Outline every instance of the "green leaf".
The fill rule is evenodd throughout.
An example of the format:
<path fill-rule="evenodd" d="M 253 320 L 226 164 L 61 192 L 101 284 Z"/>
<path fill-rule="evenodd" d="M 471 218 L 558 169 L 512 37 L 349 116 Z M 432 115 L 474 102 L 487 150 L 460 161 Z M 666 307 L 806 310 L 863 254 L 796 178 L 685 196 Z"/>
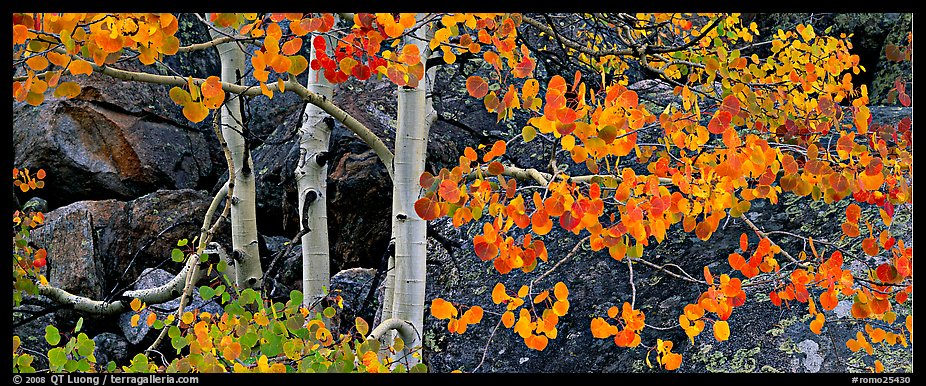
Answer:
<path fill-rule="evenodd" d="M 80 317 L 77 322 L 74 331 L 75 333 L 80 332 L 81 329 L 84 321 L 82 317 Z"/>
<path fill-rule="evenodd" d="M 295 334 L 298 330 L 302 328 L 305 322 L 305 318 L 300 314 L 296 314 L 289 318 L 285 322 L 286 326 L 291 332 Z"/>
<path fill-rule="evenodd" d="M 200 296 L 205 300 L 209 300 L 215 296 L 215 290 L 212 288 L 208 286 L 201 286 L 199 289 Z"/>
<path fill-rule="evenodd" d="M 253 289 L 249 288 L 243 290 L 240 295 L 238 301 L 241 305 L 245 305 L 253 303 L 257 298 L 257 293 Z"/>
<path fill-rule="evenodd" d="M 278 335 L 268 332 L 263 335 L 267 342 L 261 344 L 260 348 L 261 352 L 269 357 L 273 357 L 279 355 L 282 351 L 282 338 Z"/>
<path fill-rule="evenodd" d="M 65 353 L 64 349 L 60 347 L 56 347 L 48 351 L 49 363 L 53 370 L 62 368 L 68 360 L 67 354 Z"/>
<path fill-rule="evenodd" d="M 171 325 L 168 329 L 168 337 L 173 338 L 179 337 L 181 334 L 179 327 L 175 325 Z"/>
<path fill-rule="evenodd" d="M 77 366 L 76 370 L 80 372 L 86 372 L 90 371 L 91 367 L 91 366 L 89 362 L 86 358 L 84 358 L 77 362 Z"/>
<path fill-rule="evenodd" d="M 143 353 L 139 353 L 132 359 L 131 363 L 131 367 L 133 371 L 138 372 L 148 372 L 148 359 Z"/>
<path fill-rule="evenodd" d="M 226 292 L 227 293 L 222 293 L 221 297 L 223 303 L 228 303 L 230 299 L 230 294 Z"/>
<path fill-rule="evenodd" d="M 418 363 L 410 369 L 409 373 L 426 373 L 429 371 L 428 370 L 427 366 L 423 363 Z"/>
<path fill-rule="evenodd" d="M 64 368 L 66 372 L 75 372 L 78 368 L 78 362 L 74 360 L 69 360 L 65 363 Z"/>
<path fill-rule="evenodd" d="M 392 371 L 394 373 L 407 373 L 408 371 L 406 367 L 402 364 L 398 364 Z"/>
<path fill-rule="evenodd" d="M 59 344 L 61 339 L 58 329 L 54 326 L 48 325 L 45 329 L 46 333 L 45 335 L 45 339 L 51 346 L 55 346 Z"/>
<path fill-rule="evenodd" d="M 323 314 L 326 318 L 330 318 L 334 317 L 336 312 L 335 309 L 331 307 L 328 307 L 323 310 Z"/>
<path fill-rule="evenodd" d="M 177 350 L 178 355 L 180 352 L 187 344 L 186 340 L 182 337 L 181 336 L 171 337 L 171 344 L 174 349 Z M 177 326 L 173 326 L 171 327 L 175 327 Z"/>
<path fill-rule="evenodd" d="M 17 365 L 21 368 L 26 368 L 31 367 L 31 363 L 33 362 L 34 358 L 32 355 L 25 354 L 20 356 L 17 359 Z"/>
<path fill-rule="evenodd" d="M 77 340 L 78 348 L 77 346 L 78 355 L 86 357 L 92 355 L 95 348 L 95 341 L 87 337 L 84 333 L 80 333 Z"/>
<path fill-rule="evenodd" d="M 184 258 L 184 254 L 180 249 L 174 248 L 171 252 L 171 257 L 174 262 L 182 262 Z"/>
<path fill-rule="evenodd" d="M 106 367 L 106 368 L 108 372 L 114 372 L 116 369 L 116 363 L 113 361 L 109 361 Z"/>
<path fill-rule="evenodd" d="M 291 304 L 295 305 L 299 306 L 298 305 L 302 304 L 304 297 L 303 295 L 300 291 L 296 290 L 292 290 L 290 294 L 290 298 Z"/>
<path fill-rule="evenodd" d="M 403 350 L 405 348 L 405 344 L 404 340 L 397 336 L 394 341 L 393 348 L 396 352 Z"/>
<path fill-rule="evenodd" d="M 239 341 L 242 346 L 249 348 L 254 347 L 258 340 L 258 335 L 252 331 L 248 331 L 242 336 Z"/>
<path fill-rule="evenodd" d="M 227 263 L 224 261 L 220 261 L 216 266 L 216 270 L 221 273 L 226 271 L 228 267 Z"/>
<path fill-rule="evenodd" d="M 152 325 L 152 328 L 159 330 L 164 328 L 164 324 L 162 320 L 161 319 L 157 319 Z"/>
<path fill-rule="evenodd" d="M 178 247 L 182 247 L 187 245 L 188 243 L 188 239 L 180 239 L 179 241 L 178 239 L 177 245 Z"/>

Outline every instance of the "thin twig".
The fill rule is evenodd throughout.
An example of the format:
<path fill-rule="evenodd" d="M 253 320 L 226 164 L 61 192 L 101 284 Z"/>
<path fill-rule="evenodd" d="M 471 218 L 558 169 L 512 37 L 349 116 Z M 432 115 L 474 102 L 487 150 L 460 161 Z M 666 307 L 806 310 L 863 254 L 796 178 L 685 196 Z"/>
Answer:
<path fill-rule="evenodd" d="M 660 266 L 646 260 L 639 258 L 630 258 L 635 262 L 639 262 L 645 265 L 650 267 L 661 271 L 679 279 L 691 282 L 700 284 L 709 285 L 706 281 L 696 279 L 689 274 L 680 267 L 674 264 L 670 264 L 668 263 Z M 683 276 L 678 274 L 670 271 L 664 267 L 674 267 L 680 271 L 685 275 Z"/>
<path fill-rule="evenodd" d="M 482 357 L 478 365 L 474 368 L 472 372 L 474 373 L 481 367 L 484 362 L 488 352 L 489 346 L 496 332 L 502 323 L 502 319 L 500 318 L 489 337 L 484 349 Z"/>

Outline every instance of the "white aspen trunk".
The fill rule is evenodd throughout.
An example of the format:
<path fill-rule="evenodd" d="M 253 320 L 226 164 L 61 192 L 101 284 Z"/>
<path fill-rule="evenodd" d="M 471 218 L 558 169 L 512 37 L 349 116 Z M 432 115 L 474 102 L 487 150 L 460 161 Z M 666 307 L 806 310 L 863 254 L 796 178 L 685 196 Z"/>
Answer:
<path fill-rule="evenodd" d="M 428 117 L 431 107 L 426 98 L 430 76 L 425 76 L 415 88 L 399 87 L 397 93 L 398 104 L 394 162 L 395 170 L 393 197 L 393 229 L 395 240 L 395 257 L 394 298 L 392 304 L 392 317 L 410 323 L 416 332 L 413 341 L 404 343 L 409 347 L 420 346 L 423 329 L 426 276 L 427 236 L 427 222 L 418 216 L 413 206 L 420 196 L 419 177 L 424 171 L 429 130 Z M 424 64 L 430 54 L 428 43 L 429 28 L 423 27 L 417 30 L 411 44 L 417 44 Z M 408 366 L 413 366 L 421 361 L 420 357 L 408 356 Z M 418 20 L 422 19 L 422 15 L 418 15 Z"/>
<path fill-rule="evenodd" d="M 325 296 L 325 292 L 330 283 L 329 248 L 326 201 L 327 153 L 333 120 L 324 110 L 313 104 L 307 104 L 304 113 L 304 120 L 299 132 L 300 156 L 295 173 L 297 186 L 302 248 L 304 305 L 311 310 L 319 305 L 319 300 Z M 333 97 L 333 87 L 324 76 L 324 69 L 310 70 L 306 87 L 311 91 L 329 100 Z M 332 38 L 326 37 L 326 47 L 331 48 L 335 42 Z M 311 58 L 316 56 L 314 44 L 311 49 Z"/>
<path fill-rule="evenodd" d="M 236 176 L 233 196 L 231 201 L 232 255 L 235 262 L 236 280 L 239 288 L 259 288 L 262 281 L 262 271 L 257 240 L 256 213 L 255 176 L 253 172 L 253 161 L 250 155 L 250 151 L 242 134 L 244 129 L 242 122 L 240 97 L 232 94 L 221 108 L 221 122 L 222 132 L 232 156 Z M 224 43 L 217 46 L 221 63 L 221 81 L 236 84 L 245 73 L 245 55 L 238 43 Z M 222 35 L 211 31 L 214 39 Z M 235 34 L 234 29 L 227 29 L 226 33 Z"/>

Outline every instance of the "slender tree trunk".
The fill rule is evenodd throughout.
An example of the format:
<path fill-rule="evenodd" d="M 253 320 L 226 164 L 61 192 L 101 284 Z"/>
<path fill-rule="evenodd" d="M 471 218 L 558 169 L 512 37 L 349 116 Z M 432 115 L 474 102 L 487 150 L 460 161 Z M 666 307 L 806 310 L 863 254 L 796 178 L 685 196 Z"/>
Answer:
<path fill-rule="evenodd" d="M 405 342 L 408 347 L 420 346 L 423 327 L 425 291 L 427 244 L 427 222 L 419 217 L 413 206 L 420 196 L 419 178 L 424 171 L 429 130 L 428 117 L 432 109 L 426 98 L 430 76 L 425 76 L 415 88 L 398 87 L 397 131 L 395 145 L 395 174 L 393 196 L 393 213 L 395 245 L 395 257 L 394 298 L 392 304 L 393 318 L 409 322 L 416 331 L 415 341 Z M 423 64 L 431 53 L 428 46 L 429 27 L 418 28 L 411 43 L 418 45 Z M 417 364 L 421 358 L 408 357 L 409 367 Z"/>
<path fill-rule="evenodd" d="M 328 230 L 327 226 L 326 191 L 328 148 L 333 119 L 323 110 L 314 104 L 307 104 L 304 114 L 303 124 L 299 131 L 300 137 L 300 158 L 295 172 L 299 203 L 299 210 L 302 238 L 304 304 L 310 309 L 318 305 L 319 299 L 323 298 L 330 281 Z M 314 93 L 330 100 L 333 95 L 333 87 L 324 76 L 324 69 L 310 70 L 308 75 L 307 88 Z M 326 38 L 326 47 L 331 47 L 334 42 L 332 38 Z M 311 45 L 311 57 L 316 57 L 315 46 Z"/>
<path fill-rule="evenodd" d="M 241 288 L 259 288 L 262 281 L 262 272 L 258 247 L 256 221 L 256 213 L 255 176 L 253 172 L 253 163 L 245 136 L 247 128 L 242 119 L 242 108 L 240 96 L 231 94 L 221 109 L 221 122 L 222 132 L 232 156 L 236 176 L 234 192 L 231 202 L 232 254 L 235 264 L 237 285 Z M 224 43 L 217 46 L 221 63 L 221 78 L 224 82 L 239 83 L 245 72 L 245 55 L 238 43 Z M 219 34 L 212 32 L 214 38 L 218 38 Z M 233 34 L 234 30 L 228 29 L 228 32 Z"/>

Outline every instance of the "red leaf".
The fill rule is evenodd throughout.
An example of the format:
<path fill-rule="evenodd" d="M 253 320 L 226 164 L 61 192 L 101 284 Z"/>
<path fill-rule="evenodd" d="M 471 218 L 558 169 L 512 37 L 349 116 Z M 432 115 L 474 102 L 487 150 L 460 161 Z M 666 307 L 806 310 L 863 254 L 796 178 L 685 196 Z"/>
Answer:
<path fill-rule="evenodd" d="M 568 231 L 571 231 L 577 227 L 580 223 L 580 218 L 574 217 L 571 211 L 567 211 L 560 217 L 559 221 L 562 228 Z"/>
<path fill-rule="evenodd" d="M 488 92 L 488 83 L 482 77 L 474 75 L 469 77 L 466 82 L 466 87 L 468 92 L 472 97 L 477 98 L 483 98 Z"/>
<path fill-rule="evenodd" d="M 716 134 L 721 134 L 729 127 L 732 117 L 729 112 L 725 111 L 718 111 L 708 124 L 708 129 L 711 133 Z"/>

